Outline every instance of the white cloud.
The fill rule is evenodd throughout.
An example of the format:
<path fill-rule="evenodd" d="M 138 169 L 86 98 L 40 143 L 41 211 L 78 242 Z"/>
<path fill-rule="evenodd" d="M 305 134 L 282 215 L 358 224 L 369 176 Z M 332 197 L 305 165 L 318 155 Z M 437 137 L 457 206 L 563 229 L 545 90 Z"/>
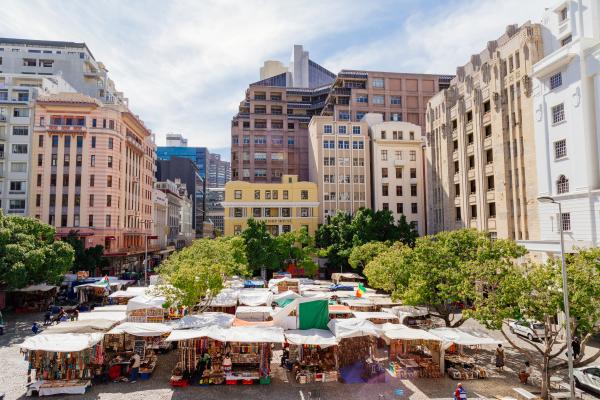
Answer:
<path fill-rule="evenodd" d="M 407 16 L 405 23 L 389 31 L 386 37 L 376 39 L 369 43 L 345 49 L 329 57 L 323 64 L 332 70 L 360 68 L 364 69 L 406 72 L 439 73 L 454 74 L 457 66 L 467 63 L 471 55 L 482 51 L 490 40 L 494 40 L 503 34 L 507 25 L 516 23 L 520 25 L 528 20 L 535 22 L 541 19 L 546 1 L 542 0 L 495 0 L 471 0 L 456 2 L 443 2 L 439 6 L 420 11 Z"/>

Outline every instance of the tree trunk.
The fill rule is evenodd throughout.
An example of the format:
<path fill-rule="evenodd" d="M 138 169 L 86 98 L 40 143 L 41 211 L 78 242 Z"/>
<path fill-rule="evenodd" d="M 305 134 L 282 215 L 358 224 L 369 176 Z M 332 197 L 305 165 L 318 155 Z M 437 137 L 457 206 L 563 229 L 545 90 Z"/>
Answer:
<path fill-rule="evenodd" d="M 549 358 L 545 355 L 543 361 L 542 374 L 542 378 L 541 395 L 542 399 L 546 399 L 547 400 L 549 397 L 549 393 L 550 381 L 551 373 L 549 369 Z"/>

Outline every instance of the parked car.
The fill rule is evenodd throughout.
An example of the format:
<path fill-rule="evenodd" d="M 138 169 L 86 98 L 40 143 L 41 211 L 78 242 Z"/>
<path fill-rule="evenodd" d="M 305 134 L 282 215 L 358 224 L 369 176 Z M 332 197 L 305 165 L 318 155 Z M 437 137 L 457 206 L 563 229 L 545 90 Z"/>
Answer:
<path fill-rule="evenodd" d="M 578 388 L 583 389 L 594 392 L 600 395 L 600 365 L 596 365 L 594 366 L 589 366 L 585 367 L 575 368 L 573 372 L 575 383 Z"/>
<path fill-rule="evenodd" d="M 509 323 L 510 331 L 515 334 L 527 337 L 530 341 L 539 340 L 541 341 L 545 336 L 545 327 L 543 323 L 534 321 L 522 320 L 517 320 Z"/>

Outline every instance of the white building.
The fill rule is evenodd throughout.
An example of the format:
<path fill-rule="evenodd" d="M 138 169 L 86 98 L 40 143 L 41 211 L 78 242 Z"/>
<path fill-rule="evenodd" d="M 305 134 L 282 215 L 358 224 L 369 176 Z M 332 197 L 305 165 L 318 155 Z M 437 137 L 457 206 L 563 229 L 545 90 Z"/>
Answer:
<path fill-rule="evenodd" d="M 160 250 L 164 250 L 167 246 L 167 238 L 169 231 L 167 219 L 167 213 L 168 205 L 167 194 L 164 192 L 155 188 L 153 191 L 153 215 L 152 219 L 154 224 L 154 232 L 157 237 L 156 243 L 159 247 Z"/>
<path fill-rule="evenodd" d="M 28 196 L 29 176 L 32 160 L 30 160 L 31 146 L 36 144 L 32 142 L 32 138 L 34 115 L 34 101 L 40 95 L 47 95 L 62 92 L 74 92 L 73 88 L 60 77 L 54 76 L 36 76 L 21 74 L 12 74 L 0 73 L 0 208 L 7 214 L 26 215 L 28 210 L 27 200 Z"/>
<path fill-rule="evenodd" d="M 413 225 L 418 231 L 420 236 L 426 235 L 425 179 L 423 167 L 423 148 L 424 144 L 420 126 L 408 122 L 382 121 L 380 114 L 366 114 L 365 119 L 370 124 L 372 172 L 372 206 L 374 210 L 389 210 L 394 216 L 396 223 L 403 214 L 407 222 Z M 379 117 L 379 121 L 371 124 L 373 115 Z"/>
<path fill-rule="evenodd" d="M 600 0 L 568 1 L 559 2 L 554 8 L 548 10 L 543 18 L 543 41 L 545 57 L 533 67 L 533 86 L 536 152 L 539 196 L 549 196 L 562 205 L 566 248 L 600 246 Z M 539 204 L 540 241 L 528 241 L 523 243 L 531 250 L 551 253 L 559 251 L 558 205 L 551 204 Z"/>
<path fill-rule="evenodd" d="M 7 73 L 45 76 L 54 75 L 59 75 L 77 91 L 100 100 L 104 103 L 115 104 L 127 104 L 128 102 L 123 93 L 116 90 L 114 83 L 108 76 L 108 71 L 102 62 L 96 60 L 85 43 L 7 38 L 0 38 L 0 71 Z"/>
<path fill-rule="evenodd" d="M 156 182 L 155 187 L 158 190 L 163 192 L 166 196 L 167 203 L 166 218 L 166 227 L 167 234 L 166 236 L 167 246 L 174 246 L 178 249 L 185 247 L 191 243 L 195 235 L 192 223 L 192 199 L 188 196 L 186 185 L 178 179 L 174 181 L 168 180 L 160 182 Z"/>

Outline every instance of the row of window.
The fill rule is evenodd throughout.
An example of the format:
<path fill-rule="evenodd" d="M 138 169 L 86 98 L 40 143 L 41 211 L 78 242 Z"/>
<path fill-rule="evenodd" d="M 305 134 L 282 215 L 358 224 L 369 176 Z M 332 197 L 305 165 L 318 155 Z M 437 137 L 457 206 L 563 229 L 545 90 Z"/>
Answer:
<path fill-rule="evenodd" d="M 495 202 L 489 202 L 491 203 L 487 203 L 488 213 L 488 217 L 491 218 L 495 218 L 496 216 L 496 207 Z M 471 205 L 470 208 L 470 218 L 473 219 L 477 219 L 478 213 L 477 209 L 477 205 Z M 461 207 L 455 207 L 455 217 L 456 221 L 461 221 L 462 217 Z"/>
<path fill-rule="evenodd" d="M 264 145 L 268 144 L 267 137 L 263 136 L 255 136 L 253 142 L 256 145 Z M 276 145 L 284 145 L 284 140 L 283 136 L 272 136 L 271 139 L 271 144 Z M 242 143 L 245 145 L 251 144 L 251 139 L 249 135 L 244 135 Z M 239 137 L 235 134 L 232 138 L 232 145 L 239 145 Z M 288 137 L 287 142 L 288 145 L 293 146 L 295 143 L 295 137 Z"/>
<path fill-rule="evenodd" d="M 326 149 L 335 149 L 335 141 L 333 140 L 324 140 L 323 143 L 323 148 Z M 350 141 L 346 140 L 339 140 L 338 143 L 338 148 L 341 149 L 349 149 L 350 147 Z M 364 141 L 352 141 L 352 149 L 364 149 Z"/>
<path fill-rule="evenodd" d="M 414 197 L 418 196 L 418 188 L 417 184 L 411 184 L 410 187 L 410 196 Z M 385 183 L 381 185 L 382 192 L 382 196 L 386 197 L 389 196 L 389 184 Z M 397 185 L 396 188 L 396 196 L 403 196 L 403 186 L 401 185 Z"/>
<path fill-rule="evenodd" d="M 292 209 L 288 207 L 269 207 L 265 208 L 259 207 L 254 207 L 252 210 L 252 218 L 276 218 L 278 217 L 287 218 L 292 218 Z M 295 217 L 314 217 L 313 208 L 307 207 L 296 208 L 296 213 Z M 247 217 L 247 208 L 239 207 L 235 207 L 230 210 L 230 216 L 238 218 Z"/>
<path fill-rule="evenodd" d="M 88 207 L 92 208 L 99 205 L 96 201 L 94 193 L 89 195 Z M 56 207 L 56 194 L 49 194 L 49 207 Z M 75 193 L 74 198 L 74 206 L 77 207 L 81 206 L 81 195 Z M 113 196 L 109 194 L 106 197 L 106 207 L 113 207 Z M 62 194 L 62 206 L 65 207 L 68 203 L 68 194 Z M 41 194 L 36 194 L 36 207 L 41 207 Z M 119 208 L 120 206 L 120 197 L 116 203 L 116 207 Z"/>
<path fill-rule="evenodd" d="M 373 95 L 371 98 L 371 104 L 376 105 L 382 105 L 386 104 L 384 95 Z M 364 94 L 360 94 L 355 97 L 355 102 L 361 104 L 369 104 L 369 100 L 368 95 Z M 390 105 L 394 105 L 401 106 L 402 104 L 402 98 L 399 96 L 389 96 Z"/>
<path fill-rule="evenodd" d="M 395 178 L 398 179 L 402 179 L 403 175 L 403 167 L 395 167 Z M 382 167 L 381 172 L 381 177 L 384 178 L 388 178 L 389 176 L 389 172 L 387 167 Z M 410 168 L 410 179 L 416 179 L 417 177 L 417 169 L 415 168 Z"/>
<path fill-rule="evenodd" d="M 74 214 L 73 219 L 73 227 L 80 227 L 80 214 Z M 104 227 L 112 227 L 112 215 L 105 215 L 105 222 Z M 61 215 L 61 220 L 60 227 L 67 227 L 68 217 L 66 214 Z M 96 226 L 93 214 L 88 214 L 88 226 L 92 227 Z M 48 221 L 49 225 L 55 226 L 55 214 L 49 214 Z M 116 225 L 118 228 L 120 220 L 119 216 L 117 216 L 117 223 Z M 39 215 L 35 217 L 39 219 Z"/>
<path fill-rule="evenodd" d="M 339 175 L 337 181 L 336 180 L 335 175 L 331 174 L 324 174 L 323 179 L 324 183 L 329 183 L 336 184 L 334 183 L 348 184 L 352 182 L 355 183 L 365 183 L 365 176 L 358 174 L 352 175 L 352 180 L 350 175 Z"/>
<path fill-rule="evenodd" d="M 351 159 L 348 157 L 337 157 L 337 166 L 364 166 L 364 158 L 360 157 L 355 157 Z M 336 166 L 336 157 L 323 157 L 323 166 Z"/>
<path fill-rule="evenodd" d="M 494 175 L 489 175 L 491 176 L 487 176 L 486 181 L 487 187 L 487 191 L 491 191 L 495 190 L 495 186 Z M 476 194 L 477 192 L 477 188 L 476 181 L 474 180 L 470 180 L 469 183 L 469 194 Z M 461 192 L 460 185 L 461 184 L 455 184 L 455 196 L 460 196 Z"/>
<path fill-rule="evenodd" d="M 50 174 L 50 186 L 57 186 L 57 174 Z M 106 187 L 111 188 L 113 185 L 113 179 L 112 175 L 106 175 Z M 70 175 L 68 174 L 63 174 L 62 185 L 67 186 L 69 185 Z M 89 187 L 94 187 L 96 183 L 95 175 L 91 174 L 93 175 L 89 175 Z M 75 178 L 75 186 L 81 186 L 81 175 L 76 173 Z M 42 187 L 42 174 L 37 174 L 37 179 L 36 183 L 37 187 Z"/>
<path fill-rule="evenodd" d="M 390 137 L 394 140 L 402 140 L 404 139 L 404 135 L 403 131 L 392 131 L 392 137 Z M 386 138 L 387 140 L 387 132 L 385 131 L 381 131 L 381 139 L 385 140 Z M 409 131 L 409 140 L 415 140 L 415 133 L 411 131 L 410 133 Z"/>
<path fill-rule="evenodd" d="M 346 125 L 338 125 L 337 133 L 340 134 L 348 134 L 349 132 Z M 333 134 L 333 126 L 331 125 L 324 125 L 323 128 L 323 133 L 326 134 Z M 361 127 L 359 126 L 354 125 L 353 127 L 352 125 L 352 134 L 360 135 L 361 133 Z"/>
<path fill-rule="evenodd" d="M 381 161 L 387 161 L 388 159 L 388 150 L 381 150 L 380 153 L 380 157 Z M 410 150 L 409 153 L 409 161 L 416 161 L 416 150 Z M 402 160 L 402 156 L 403 152 L 400 150 L 396 150 L 395 153 L 396 160 Z"/>
<path fill-rule="evenodd" d="M 279 200 L 279 190 L 263 190 L 265 191 L 258 190 L 254 190 L 254 200 L 261 200 L 261 193 L 264 192 L 262 195 L 265 200 Z M 308 200 L 309 195 L 308 190 L 300 190 L 300 196 L 301 200 Z M 242 190 L 234 190 L 234 199 L 241 200 L 243 196 Z M 281 190 L 282 194 L 282 200 L 289 200 L 289 190 Z"/>
<path fill-rule="evenodd" d="M 255 128 L 261 129 L 265 129 L 267 128 L 266 121 L 256 121 L 255 124 Z M 272 123 L 272 128 L 275 129 L 283 129 L 283 122 L 281 121 L 275 121 L 275 124 Z M 291 122 L 287 122 L 287 131 L 291 131 L 295 130 L 295 123 Z M 250 129 L 250 121 L 243 121 L 242 124 L 243 129 Z M 234 126 L 238 126 L 235 124 L 234 122 Z M 302 128 L 302 123 L 301 126 Z"/>
<path fill-rule="evenodd" d="M 403 121 L 403 114 L 400 112 L 392 112 L 388 113 L 382 112 L 373 112 L 381 115 L 384 122 L 385 121 L 394 121 L 398 122 Z M 343 110 L 338 112 L 338 119 L 341 121 L 351 121 L 352 112 Z M 362 119 L 368 111 L 356 111 L 353 121 L 361 121 Z M 418 124 L 419 122 L 419 113 L 409 113 L 409 121 Z M 410 118 L 412 114 L 413 118 Z"/>
<path fill-rule="evenodd" d="M 322 195 L 325 201 L 337 201 L 335 200 L 344 201 L 351 201 L 352 196 L 354 201 L 366 201 L 366 196 L 365 192 L 361 192 L 355 191 L 351 197 L 351 192 L 339 192 L 337 193 L 332 191 L 330 192 L 326 192 Z"/>
<path fill-rule="evenodd" d="M 404 204 L 402 203 L 396 203 L 396 213 L 400 214 L 404 214 Z M 418 212 L 418 203 L 411 203 L 410 205 L 412 214 L 417 214 Z M 382 209 L 385 210 L 390 210 L 390 203 L 386 202 L 382 203 Z M 417 227 L 417 222 L 413 220 L 410 224 L 416 229 Z"/>

